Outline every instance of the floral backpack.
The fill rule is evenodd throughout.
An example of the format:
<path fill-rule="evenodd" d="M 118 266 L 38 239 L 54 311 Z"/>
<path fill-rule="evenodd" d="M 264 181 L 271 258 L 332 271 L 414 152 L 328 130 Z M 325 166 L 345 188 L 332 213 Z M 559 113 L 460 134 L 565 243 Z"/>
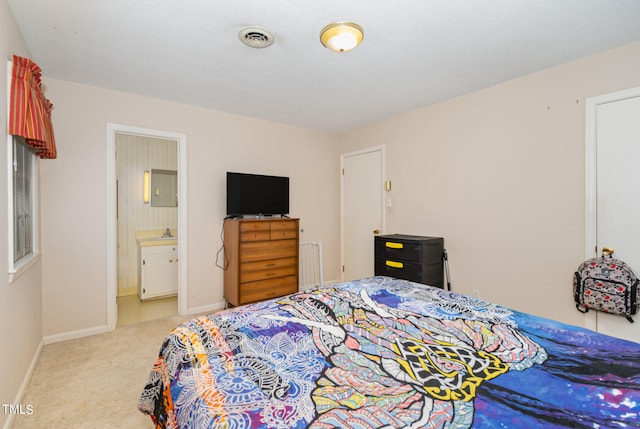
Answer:
<path fill-rule="evenodd" d="M 630 267 L 625 262 L 612 258 L 613 249 L 604 247 L 602 257 L 589 259 L 582 263 L 574 274 L 573 285 L 573 292 L 577 310 L 585 313 L 590 310 L 596 310 L 612 314 L 619 314 L 624 316 L 633 323 L 632 315 L 636 314 L 639 305 L 638 288 L 638 279 Z"/>

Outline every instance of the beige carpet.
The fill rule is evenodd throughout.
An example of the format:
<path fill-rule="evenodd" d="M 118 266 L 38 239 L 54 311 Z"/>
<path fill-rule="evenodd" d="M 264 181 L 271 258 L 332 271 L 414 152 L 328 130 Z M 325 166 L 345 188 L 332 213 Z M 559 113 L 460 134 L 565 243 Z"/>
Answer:
<path fill-rule="evenodd" d="M 157 356 L 164 337 L 176 326 L 187 318 L 178 316 L 124 326 L 110 333 L 44 346 L 41 356 L 22 403 L 32 405 L 34 414 L 16 416 L 13 429 L 32 428 L 153 428 L 150 418 L 137 410 L 137 401 Z"/>

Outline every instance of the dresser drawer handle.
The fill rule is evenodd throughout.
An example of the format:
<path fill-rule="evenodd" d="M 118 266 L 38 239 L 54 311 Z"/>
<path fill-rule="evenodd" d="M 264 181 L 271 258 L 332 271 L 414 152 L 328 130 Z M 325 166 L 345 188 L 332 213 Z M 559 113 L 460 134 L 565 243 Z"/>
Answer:
<path fill-rule="evenodd" d="M 264 265 L 266 267 L 272 267 L 276 266 L 276 263 L 269 263 Z"/>
<path fill-rule="evenodd" d="M 277 273 L 272 272 L 270 273 L 265 274 L 266 277 L 269 277 L 276 276 Z"/>
<path fill-rule="evenodd" d="M 403 263 L 394 261 L 386 260 L 386 265 L 393 268 L 403 268 Z"/>
<path fill-rule="evenodd" d="M 402 249 L 403 247 L 403 243 L 391 242 L 387 242 L 385 243 L 386 247 L 394 249 Z"/>

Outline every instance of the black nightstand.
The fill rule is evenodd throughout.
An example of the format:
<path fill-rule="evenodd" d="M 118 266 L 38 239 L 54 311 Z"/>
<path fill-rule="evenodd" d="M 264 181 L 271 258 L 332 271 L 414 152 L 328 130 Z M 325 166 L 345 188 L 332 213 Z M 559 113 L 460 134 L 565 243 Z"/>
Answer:
<path fill-rule="evenodd" d="M 444 239 L 440 237 L 430 237 L 396 234 L 375 236 L 375 275 L 383 275 L 438 287 L 444 289 Z"/>

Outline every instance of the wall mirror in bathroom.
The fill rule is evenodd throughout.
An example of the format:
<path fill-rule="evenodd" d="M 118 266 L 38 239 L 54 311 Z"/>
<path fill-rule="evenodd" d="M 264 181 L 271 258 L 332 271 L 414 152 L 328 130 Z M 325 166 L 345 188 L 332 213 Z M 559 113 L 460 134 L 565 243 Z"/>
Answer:
<path fill-rule="evenodd" d="M 173 170 L 151 169 L 151 206 L 158 207 L 177 207 L 177 172 Z"/>

